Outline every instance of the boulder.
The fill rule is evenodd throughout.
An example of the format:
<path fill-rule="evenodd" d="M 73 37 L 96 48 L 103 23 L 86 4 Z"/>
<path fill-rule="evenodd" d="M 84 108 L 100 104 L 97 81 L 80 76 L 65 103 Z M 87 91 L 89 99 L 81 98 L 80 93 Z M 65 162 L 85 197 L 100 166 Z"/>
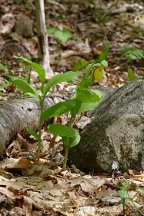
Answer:
<path fill-rule="evenodd" d="M 99 105 L 94 112 L 94 118 L 83 130 L 81 134 L 81 140 L 79 145 L 75 147 L 70 150 L 69 158 L 70 162 L 76 165 L 80 169 L 89 171 L 92 170 L 98 172 L 104 171 L 109 173 L 112 172 L 112 169 L 119 169 L 123 171 L 127 171 L 129 169 L 141 170 L 144 169 L 144 80 L 135 80 L 137 81 L 132 81 L 117 89 L 110 95 L 103 100 Z"/>

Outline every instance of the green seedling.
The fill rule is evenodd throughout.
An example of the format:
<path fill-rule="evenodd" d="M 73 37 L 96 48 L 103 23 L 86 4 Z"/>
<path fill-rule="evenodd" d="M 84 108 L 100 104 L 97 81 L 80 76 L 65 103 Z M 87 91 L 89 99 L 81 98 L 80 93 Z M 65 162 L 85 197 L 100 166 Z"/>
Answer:
<path fill-rule="evenodd" d="M 80 136 L 78 130 L 77 130 L 73 128 L 72 127 L 72 123 L 73 123 L 72 121 L 70 125 L 70 121 L 68 125 L 68 126 L 57 124 L 50 124 L 48 128 L 51 133 L 55 136 L 60 136 L 62 137 L 62 141 L 64 146 L 64 159 L 63 168 L 65 169 L 67 164 L 69 149 L 75 146 L 79 143 L 80 139 Z"/>
<path fill-rule="evenodd" d="M 6 72 L 4 73 L 8 76 L 12 74 L 9 68 L 7 68 L 9 67 L 5 65 L 0 63 L 0 70 L 4 72 Z"/>
<path fill-rule="evenodd" d="M 62 42 L 67 42 L 71 37 L 72 39 L 73 35 L 69 30 L 65 29 L 62 30 L 56 27 L 52 27 L 52 28 L 47 29 L 48 34 L 54 35 L 59 40 Z"/>
<path fill-rule="evenodd" d="M 121 203 L 123 208 L 123 215 L 125 215 L 125 209 L 126 211 L 125 205 L 126 207 L 126 202 L 127 202 L 129 198 L 128 191 L 130 183 L 128 182 L 124 182 L 121 187 L 119 191 L 118 190 L 121 199 Z"/>
<path fill-rule="evenodd" d="M 127 182 L 123 182 L 121 187 L 120 188 L 119 192 L 118 190 L 121 199 L 121 203 L 123 208 L 123 215 L 126 215 L 126 205 L 129 201 L 131 203 L 134 209 L 138 209 L 136 210 L 141 214 L 139 215 L 143 215 L 143 210 L 139 210 L 135 204 L 135 201 L 138 197 L 138 193 L 134 194 L 136 195 L 130 196 L 129 190 L 131 189 L 129 188 L 134 188 L 136 191 L 137 189 L 136 185 L 132 182 L 125 181 Z"/>
<path fill-rule="evenodd" d="M 107 58 L 109 51 L 110 47 L 109 46 L 109 41 L 105 41 L 103 50 L 102 51 L 98 58 L 96 59 L 96 63 L 100 63 L 105 66 L 107 66 L 106 58 Z M 102 62 L 103 60 L 103 64 Z"/>
<path fill-rule="evenodd" d="M 128 80 L 131 81 L 138 79 L 137 78 L 137 76 L 135 72 L 132 68 L 129 67 L 128 70 Z"/>
<path fill-rule="evenodd" d="M 66 82 L 72 81 L 76 79 L 80 74 L 81 73 L 72 72 L 68 72 L 64 74 L 54 76 L 54 77 L 47 82 L 45 76 L 45 71 L 42 66 L 25 58 L 21 57 L 20 59 L 27 63 L 29 63 L 35 70 L 38 73 L 40 82 L 41 84 L 40 90 L 38 90 L 33 86 L 26 81 L 21 78 L 13 77 L 12 79 L 12 83 L 24 93 L 35 98 L 39 103 L 40 109 L 39 125 L 38 130 L 37 132 L 31 129 L 27 130 L 36 138 L 38 142 L 38 146 L 37 150 L 38 154 L 39 155 L 42 150 L 41 130 L 45 119 L 47 119 L 44 113 L 45 109 L 44 106 L 44 102 L 47 95 L 50 89 L 54 87 L 57 84 L 65 81 Z M 52 117 L 57 116 L 57 113 L 55 113 L 53 111 L 53 113 Z M 61 103 L 58 107 L 58 108 L 57 112 L 59 112 Z M 42 117 L 44 116 L 45 118 Z"/>
<path fill-rule="evenodd" d="M 40 108 L 39 126 L 38 131 L 34 131 L 31 129 L 28 130 L 30 134 L 32 134 L 36 139 L 38 144 L 37 147 L 37 159 L 39 159 L 40 154 L 42 150 L 42 146 L 41 131 L 44 121 L 50 118 L 56 117 L 61 115 L 65 113 L 70 113 L 70 117 L 68 121 L 67 125 L 52 124 L 48 126 L 49 131 L 55 136 L 61 136 L 64 148 L 64 162 L 63 167 L 66 168 L 68 156 L 69 149 L 77 145 L 80 140 L 80 136 L 78 130 L 74 129 L 73 126 L 77 114 L 93 109 L 98 105 L 101 100 L 103 95 L 100 91 L 90 89 L 90 88 L 94 81 L 99 81 L 92 78 L 94 73 L 96 73 L 95 68 L 98 67 L 103 67 L 107 65 L 107 62 L 104 60 L 93 63 L 88 65 L 86 70 L 83 74 L 82 78 L 77 87 L 76 93 L 74 97 L 64 101 L 56 104 L 48 108 L 45 108 L 45 100 L 47 96 L 49 91 L 59 83 L 64 82 L 73 82 L 80 74 L 79 72 L 75 72 L 71 71 L 63 74 L 57 75 L 46 81 L 45 71 L 42 66 L 24 57 L 20 57 L 20 59 L 26 63 L 30 64 L 35 70 L 38 74 L 41 85 L 40 89 L 38 90 L 31 84 L 21 78 L 13 77 L 11 82 L 18 88 L 26 94 L 32 96 L 38 101 Z"/>
<path fill-rule="evenodd" d="M 100 91 L 96 90 L 95 91 L 90 89 L 90 87 L 93 83 L 92 76 L 93 70 L 97 65 L 97 63 L 93 63 L 88 66 L 86 71 L 83 75 L 82 79 L 78 85 L 77 84 L 77 89 L 75 97 L 55 105 L 47 109 L 43 114 L 42 119 L 53 117 L 53 115 L 60 115 L 66 112 L 69 112 L 71 117 L 70 118 L 66 126 L 58 124 L 49 125 L 48 130 L 55 136 L 61 136 L 64 147 L 64 159 L 63 168 L 65 169 L 67 164 L 69 149 L 77 145 L 79 145 L 78 144 L 80 140 L 80 136 L 77 130 L 73 128 L 73 125 L 76 118 L 76 115 L 89 110 L 94 109 L 98 105 L 101 100 L 103 95 Z"/>
<path fill-rule="evenodd" d="M 80 83 L 78 84 L 76 93 L 75 97 L 72 98 L 63 102 L 61 102 L 47 109 L 42 113 L 41 118 L 42 122 L 47 119 L 50 118 L 61 115 L 65 113 L 70 113 L 70 118 L 66 126 L 57 124 L 49 125 L 48 130 L 55 136 L 61 136 L 64 147 L 64 162 L 63 167 L 65 170 L 67 163 L 69 149 L 75 146 L 79 143 L 80 139 L 80 136 L 77 130 L 73 128 L 73 124 L 75 120 L 77 114 L 88 110 L 93 109 L 97 106 L 100 101 L 102 97 L 102 96 L 101 92 L 89 89 L 90 86 L 93 82 L 91 78 L 91 66 L 83 75 L 83 77 Z M 47 85 L 47 89 L 48 91 L 48 87 Z M 54 76 L 53 79 L 54 81 Z"/>
<path fill-rule="evenodd" d="M 73 71 L 77 71 L 82 69 L 86 67 L 89 63 L 88 61 L 84 59 L 81 59 L 75 63 L 72 68 Z"/>
<path fill-rule="evenodd" d="M 105 23 L 109 21 L 110 20 L 110 16 L 107 15 L 109 14 L 104 12 L 106 11 L 99 9 L 101 10 L 97 10 L 94 8 L 95 9 L 91 9 L 90 12 L 91 17 L 95 22 L 100 23 Z"/>
<path fill-rule="evenodd" d="M 128 58 L 128 62 L 131 62 L 133 60 L 139 60 L 144 59 L 144 50 L 142 49 L 129 46 L 126 46 L 123 50 L 121 54 L 122 55 L 127 57 Z"/>
<path fill-rule="evenodd" d="M 121 55 L 126 56 L 128 60 L 128 63 L 130 63 L 134 60 L 140 60 L 144 59 L 144 51 L 143 49 L 139 49 L 134 47 L 128 46 L 126 46 L 122 52 Z M 130 67 L 128 67 L 128 80 L 133 81 L 131 80 L 136 80 L 137 78 L 137 76 L 134 70 Z"/>
<path fill-rule="evenodd" d="M 81 59 L 74 64 L 72 68 L 72 71 L 78 71 L 82 69 L 85 69 L 91 67 L 93 72 L 91 74 L 93 81 L 98 82 L 102 81 L 103 80 L 104 72 L 104 68 L 108 66 L 108 64 L 106 60 L 105 59 L 107 58 L 109 51 L 109 42 L 107 41 L 105 41 L 103 50 L 102 51 L 99 57 L 95 60 L 90 61 L 90 62 L 84 59 Z"/>

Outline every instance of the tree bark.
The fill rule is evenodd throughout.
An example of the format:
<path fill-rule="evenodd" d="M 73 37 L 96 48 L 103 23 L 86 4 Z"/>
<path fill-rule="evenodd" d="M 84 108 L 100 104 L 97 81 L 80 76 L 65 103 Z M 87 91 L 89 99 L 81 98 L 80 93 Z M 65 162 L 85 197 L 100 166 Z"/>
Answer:
<path fill-rule="evenodd" d="M 79 169 L 89 170 L 110 172 L 114 169 L 119 169 L 124 171 L 130 169 L 134 169 L 139 170 L 144 169 L 144 80 L 137 80 L 129 83 L 118 89 L 111 95 L 105 98 L 103 102 L 98 106 L 94 113 L 95 118 L 90 124 L 85 127 L 81 134 L 81 140 L 79 145 L 71 149 L 69 157 L 71 163 L 74 163 Z"/>
<path fill-rule="evenodd" d="M 44 68 L 45 69 L 47 78 L 49 78 L 53 76 L 53 72 L 50 66 L 50 59 L 48 43 L 48 36 L 46 31 L 45 14 L 44 4 L 44 0 L 36 0 L 35 3 L 36 9 L 37 27 L 37 32 L 39 43 L 39 58 L 42 63 L 42 65 Z"/>

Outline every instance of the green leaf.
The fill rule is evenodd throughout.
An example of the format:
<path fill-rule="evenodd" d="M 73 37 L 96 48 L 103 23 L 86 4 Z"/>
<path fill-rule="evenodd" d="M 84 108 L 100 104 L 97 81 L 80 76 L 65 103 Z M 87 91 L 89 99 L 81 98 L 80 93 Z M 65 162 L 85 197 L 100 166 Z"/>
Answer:
<path fill-rule="evenodd" d="M 40 137 L 37 131 L 32 130 L 34 129 L 28 128 L 26 129 L 29 134 L 30 134 L 38 140 L 39 140 Z"/>
<path fill-rule="evenodd" d="M 128 199 L 128 191 L 124 190 L 119 190 L 118 192 L 120 196 L 121 200 L 120 200 L 122 204 L 125 204 L 126 202 L 127 197 Z"/>
<path fill-rule="evenodd" d="M 97 62 L 101 62 L 106 59 L 107 55 L 108 57 L 109 49 L 109 42 L 107 42 L 109 41 L 105 42 L 104 47 L 100 55 L 96 61 Z"/>
<path fill-rule="evenodd" d="M 73 137 L 77 134 L 77 130 L 74 129 L 65 125 L 57 124 L 49 124 L 48 127 L 49 131 L 55 136 L 68 137 Z"/>
<path fill-rule="evenodd" d="M 100 98 L 100 100 L 95 102 L 83 102 L 79 101 L 76 99 L 75 98 L 75 102 L 76 100 L 75 105 L 71 111 L 71 114 L 76 115 L 76 114 L 80 114 L 81 112 L 85 112 L 91 110 L 93 110 L 98 106 L 102 99 L 104 95 L 104 93 L 98 90 L 90 90 L 93 92 Z"/>
<path fill-rule="evenodd" d="M 96 92 L 92 90 L 86 89 L 82 89 L 84 90 L 78 90 L 77 92 L 76 99 L 84 103 L 96 102 L 100 101 L 101 98 L 100 97 L 97 93 L 98 92 Z"/>
<path fill-rule="evenodd" d="M 75 137 L 69 138 L 68 146 L 71 148 L 79 144 L 80 140 L 81 136 L 80 138 L 79 132 Z"/>
<path fill-rule="evenodd" d="M 86 112 L 92 110 L 94 110 L 99 104 L 99 102 L 94 102 L 96 103 L 82 103 L 82 104 L 79 111 L 82 112 Z"/>
<path fill-rule="evenodd" d="M 61 102 L 50 107 L 43 112 L 41 118 L 42 121 L 46 120 L 46 119 L 58 116 L 70 111 L 73 107 L 75 104 L 74 105 L 75 100 L 67 100 L 63 102 Z"/>
<path fill-rule="evenodd" d="M 91 74 L 93 71 L 96 65 L 96 63 L 92 63 L 88 64 L 88 65 L 85 72 L 83 74 L 83 79 L 85 80 L 90 79 L 91 75 Z M 82 79 L 82 81 L 83 81 L 83 80 Z"/>
<path fill-rule="evenodd" d="M 78 101 L 75 97 L 73 100 L 73 106 L 70 111 L 71 115 L 75 116 L 75 115 L 79 113 L 79 110 L 81 106 L 81 101 Z"/>
<path fill-rule="evenodd" d="M 60 41 L 65 42 L 69 40 L 73 35 L 71 32 L 66 29 L 61 30 L 58 28 L 56 27 L 51 28 L 47 29 L 48 34 L 51 34 L 57 37 Z"/>
<path fill-rule="evenodd" d="M 40 78 L 41 83 L 44 83 L 46 79 L 45 76 L 45 71 L 43 67 L 39 64 L 31 61 L 31 60 L 28 59 L 23 57 L 19 57 L 18 59 L 22 60 L 27 63 L 31 65 L 32 65 L 32 66 L 38 74 L 39 76 L 39 80 Z"/>
<path fill-rule="evenodd" d="M 128 57 L 128 61 L 131 62 L 132 60 L 139 59 L 143 59 L 144 57 L 144 49 L 137 48 L 127 45 L 123 48 L 123 49 L 121 53 L 121 55 L 127 56 Z"/>
<path fill-rule="evenodd" d="M 55 136 L 61 136 L 63 138 L 64 146 L 66 146 L 70 148 L 70 147 L 74 147 L 75 146 L 79 143 L 80 139 L 80 136 L 77 130 L 73 128 L 69 127 L 65 125 L 57 124 L 50 124 L 48 127 L 49 131 Z"/>
<path fill-rule="evenodd" d="M 105 60 L 100 61 L 102 62 L 96 63 L 96 66 L 102 66 L 107 67 L 108 66 L 108 62 Z"/>
<path fill-rule="evenodd" d="M 4 83 L 0 85 L 0 89 L 4 89 L 8 87 L 10 85 L 9 81 L 5 80 L 4 79 Z"/>
<path fill-rule="evenodd" d="M 72 68 L 73 71 L 76 71 L 81 69 L 87 66 L 88 65 L 88 61 L 84 59 L 81 59 L 77 62 L 76 63 Z"/>
<path fill-rule="evenodd" d="M 0 70 L 2 70 L 6 72 L 7 73 L 9 73 L 9 71 L 8 67 L 0 63 Z"/>
<path fill-rule="evenodd" d="M 16 80 L 16 77 L 13 81 L 12 79 L 12 83 L 18 88 L 25 93 L 29 94 L 29 95 L 33 96 L 38 99 L 38 96 L 35 88 L 27 83 L 25 80 L 18 78 Z"/>
<path fill-rule="evenodd" d="M 77 113 L 78 114 L 80 114 L 82 112 L 86 112 L 92 110 L 93 110 L 98 106 L 100 102 L 94 102 L 96 103 L 92 102 L 94 103 L 82 103 Z"/>
<path fill-rule="evenodd" d="M 90 90 L 100 97 L 101 100 L 105 94 L 103 94 L 105 93 L 101 91 L 96 89 L 94 90 L 95 89 Z"/>
<path fill-rule="evenodd" d="M 44 91 L 45 96 L 50 89 L 51 88 L 58 84 L 58 83 L 65 82 L 69 82 L 74 80 L 81 74 L 78 72 L 74 72 L 71 71 L 67 72 L 63 74 L 56 75 L 49 80 L 48 79 L 48 83 L 45 85 L 44 90 Z"/>
<path fill-rule="evenodd" d="M 140 59 L 144 58 L 144 54 L 143 50 L 134 48 L 131 49 L 126 52 L 125 51 L 125 55 L 129 55 L 133 60 L 134 56 L 138 58 L 139 59 Z"/>
<path fill-rule="evenodd" d="M 79 90 L 85 89 L 92 85 L 93 81 L 92 83 L 92 79 L 87 78 L 86 80 L 84 77 L 84 80 L 83 78 L 77 87 Z"/>
<path fill-rule="evenodd" d="M 136 80 L 137 78 L 136 74 L 133 69 L 132 71 L 132 69 L 133 68 L 128 68 L 128 80 L 133 81 L 131 80 Z"/>
<path fill-rule="evenodd" d="M 62 137 L 63 145 L 64 143 L 64 148 L 71 148 L 79 144 L 80 140 L 80 136 L 79 133 L 73 137 Z"/>

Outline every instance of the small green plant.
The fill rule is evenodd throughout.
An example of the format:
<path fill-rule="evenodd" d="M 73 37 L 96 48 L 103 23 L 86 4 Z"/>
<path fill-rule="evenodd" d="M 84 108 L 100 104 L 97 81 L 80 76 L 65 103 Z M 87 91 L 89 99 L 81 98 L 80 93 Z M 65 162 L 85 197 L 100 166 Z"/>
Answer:
<path fill-rule="evenodd" d="M 0 70 L 4 72 L 5 72 L 5 73 L 7 76 L 11 75 L 11 72 L 9 68 L 7 68 L 9 67 L 5 65 L 0 63 Z"/>
<path fill-rule="evenodd" d="M 35 98 L 39 103 L 40 109 L 39 126 L 38 131 L 34 131 L 31 129 L 28 130 L 30 134 L 32 134 L 36 139 L 38 144 L 37 149 L 37 159 L 39 159 L 40 154 L 42 150 L 42 146 L 41 131 L 44 121 L 51 118 L 61 115 L 65 113 L 70 113 L 70 117 L 68 120 L 67 125 L 54 124 L 50 124 L 48 127 L 49 131 L 55 136 L 61 136 L 64 147 L 64 162 L 63 167 L 66 168 L 68 156 L 69 149 L 77 145 L 80 140 L 80 136 L 78 130 L 73 128 L 73 124 L 75 120 L 77 114 L 93 109 L 98 105 L 101 100 L 103 95 L 100 91 L 90 89 L 90 88 L 94 81 L 99 81 L 100 78 L 96 74 L 99 68 L 107 66 L 107 62 L 104 59 L 106 54 L 101 54 L 98 60 L 88 65 L 85 72 L 83 73 L 82 78 L 77 87 L 76 93 L 74 97 L 68 100 L 63 101 L 56 104 L 46 109 L 44 105 L 46 97 L 50 89 L 59 83 L 64 82 L 70 82 L 75 80 L 80 74 L 80 72 L 74 72 L 72 71 L 52 77 L 51 79 L 47 81 L 45 75 L 45 71 L 42 66 L 30 60 L 23 57 L 18 58 L 29 64 L 33 67 L 38 74 L 41 85 L 40 89 L 38 90 L 24 79 L 15 77 L 11 77 L 12 83 L 18 88 L 25 93 Z M 105 48 L 103 52 L 105 53 Z"/>
<path fill-rule="evenodd" d="M 144 49 L 140 49 L 130 46 L 126 46 L 121 53 L 122 56 L 126 56 L 128 60 L 129 65 L 133 60 L 140 60 L 144 59 Z M 128 67 L 128 80 L 133 81 L 131 80 L 136 80 L 137 78 L 137 76 L 134 70 L 130 67 Z"/>
<path fill-rule="evenodd" d="M 86 69 L 86 67 L 92 63 L 98 63 L 96 64 L 95 65 L 95 69 L 94 67 L 93 73 L 92 75 L 94 79 L 96 79 L 97 82 L 102 80 L 103 78 L 103 72 L 104 72 L 103 68 L 107 66 L 107 62 L 104 60 L 107 58 L 109 51 L 109 42 L 107 41 L 105 41 L 103 50 L 102 51 L 100 55 L 96 60 L 96 61 L 94 60 L 88 61 L 82 58 L 75 63 L 71 69 L 73 70 L 71 71 L 78 71 L 82 69 Z"/>
<path fill-rule="evenodd" d="M 98 23 L 104 23 L 108 22 L 110 18 L 109 17 L 105 12 L 106 11 L 102 10 L 91 9 L 90 14 L 93 20 Z"/>
<path fill-rule="evenodd" d="M 40 82 L 41 84 L 40 90 L 38 90 L 33 86 L 30 84 L 25 80 L 21 78 L 13 77 L 11 77 L 12 83 L 23 92 L 35 98 L 39 103 L 40 109 L 39 128 L 37 132 L 32 130 L 33 129 L 29 129 L 29 132 L 36 138 L 38 142 L 38 146 L 37 150 L 38 154 L 39 155 L 42 150 L 41 130 L 44 120 L 50 117 L 58 116 L 60 114 L 64 112 L 64 109 L 61 108 L 64 108 L 61 103 L 57 104 L 57 108 L 56 110 L 54 106 L 50 108 L 54 109 L 48 117 L 46 117 L 46 111 L 44 107 L 44 102 L 48 92 L 53 87 L 58 83 L 62 82 L 67 81 L 67 82 L 72 81 L 78 76 L 81 74 L 74 72 L 68 72 L 64 74 L 54 76 L 54 77 L 47 82 L 46 81 L 45 75 L 45 71 L 42 66 L 25 58 L 21 57 L 20 59 L 31 65 L 36 71 L 38 73 Z"/>
<path fill-rule="evenodd" d="M 94 68 L 97 64 L 91 64 L 87 69 L 86 73 L 84 73 L 81 82 L 77 85 L 77 89 L 75 97 L 69 100 L 67 100 L 61 105 L 69 112 L 71 117 L 68 121 L 67 126 L 62 125 L 58 124 L 49 125 L 49 131 L 55 135 L 53 136 L 61 136 L 64 146 L 64 151 L 65 151 L 63 168 L 66 168 L 66 164 L 67 164 L 69 150 L 70 148 L 75 146 L 79 143 L 80 139 L 80 136 L 77 130 L 73 128 L 73 124 L 75 120 L 77 114 L 96 108 L 96 107 L 99 103 L 102 97 L 103 96 L 101 92 L 97 90 L 91 90 L 90 87 L 93 82 L 92 77 L 91 79 L 91 74 Z M 45 116 L 49 116 L 51 113 L 51 109 L 53 113 L 53 110 L 54 106 L 48 109 L 44 114 Z M 58 106 L 56 103 L 55 108 Z"/>
<path fill-rule="evenodd" d="M 131 62 L 133 60 L 137 60 L 138 59 L 139 60 L 144 59 L 144 50 L 139 48 L 137 48 L 130 46 L 126 46 L 123 50 L 121 54 L 125 56 L 127 56 L 128 60 L 128 62 Z"/>
<path fill-rule="evenodd" d="M 119 191 L 118 190 L 121 199 L 121 203 L 123 208 L 123 215 L 126 215 L 126 205 L 127 203 L 131 204 L 131 205 L 135 211 L 136 211 L 140 214 L 138 215 L 144 215 L 143 207 L 141 210 L 140 206 L 137 205 L 136 202 L 140 198 L 139 195 L 139 188 L 135 183 L 127 181 L 123 182 L 122 183 L 122 184 Z M 129 190 L 130 192 L 131 190 L 135 190 L 135 193 L 130 194 Z"/>
<path fill-rule="evenodd" d="M 133 81 L 131 80 L 136 80 L 137 78 L 137 76 L 135 72 L 132 68 L 129 67 L 128 70 L 128 80 Z"/>
<path fill-rule="evenodd" d="M 130 182 L 123 182 L 121 187 L 119 191 L 118 190 L 121 199 L 121 203 L 123 208 L 123 215 L 125 215 L 126 207 L 126 203 L 128 202 L 129 198 L 128 190 L 130 185 Z"/>
<path fill-rule="evenodd" d="M 73 66 L 72 69 L 73 71 L 77 71 L 82 69 L 86 67 L 89 63 L 88 61 L 84 59 L 82 59 L 78 60 Z"/>
<path fill-rule="evenodd" d="M 65 29 L 62 30 L 56 27 L 52 27 L 52 28 L 47 29 L 48 34 L 52 34 L 53 35 L 57 38 L 62 42 L 66 42 L 71 38 L 73 37 L 73 32 L 72 34 L 69 30 Z"/>

